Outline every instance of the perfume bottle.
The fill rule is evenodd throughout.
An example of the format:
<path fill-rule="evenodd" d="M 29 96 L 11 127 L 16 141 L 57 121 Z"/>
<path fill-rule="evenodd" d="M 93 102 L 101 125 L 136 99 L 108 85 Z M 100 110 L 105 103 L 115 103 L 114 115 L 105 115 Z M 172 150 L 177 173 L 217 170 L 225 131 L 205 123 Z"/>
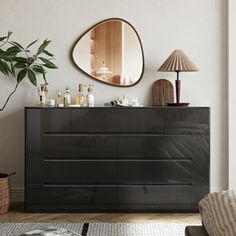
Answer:
<path fill-rule="evenodd" d="M 56 100 L 56 106 L 59 107 L 63 107 L 63 100 L 61 92 L 58 92 L 58 94 Z"/>
<path fill-rule="evenodd" d="M 68 101 L 66 97 L 66 94 L 63 99 L 63 103 L 64 107 L 68 107 Z"/>
<path fill-rule="evenodd" d="M 64 105 L 65 107 L 70 106 L 71 102 L 71 98 L 70 91 L 67 85 L 66 90 L 64 97 Z"/>
<path fill-rule="evenodd" d="M 94 86 L 90 84 L 88 88 L 87 101 L 87 105 L 90 107 L 94 107 L 94 96 L 92 92 L 92 87 Z"/>
<path fill-rule="evenodd" d="M 85 85 L 81 84 L 79 84 L 79 92 L 77 96 L 76 97 L 76 104 L 82 106 L 82 107 L 86 106 L 86 99 L 83 93 L 83 87 L 87 87 Z"/>

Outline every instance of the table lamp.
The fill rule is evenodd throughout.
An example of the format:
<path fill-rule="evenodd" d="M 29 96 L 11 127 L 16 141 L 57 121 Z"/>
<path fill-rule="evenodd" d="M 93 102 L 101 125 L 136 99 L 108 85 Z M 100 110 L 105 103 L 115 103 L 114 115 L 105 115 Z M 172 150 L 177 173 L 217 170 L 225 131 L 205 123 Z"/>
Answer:
<path fill-rule="evenodd" d="M 165 72 L 176 72 L 177 74 L 177 79 L 175 80 L 176 92 L 176 103 L 167 103 L 168 106 L 187 106 L 190 104 L 188 103 L 181 103 L 180 100 L 180 94 L 181 80 L 179 80 L 179 72 L 187 72 L 198 71 L 198 69 L 184 53 L 182 50 L 174 50 L 172 53 L 161 66 L 158 70 L 158 71 Z"/>

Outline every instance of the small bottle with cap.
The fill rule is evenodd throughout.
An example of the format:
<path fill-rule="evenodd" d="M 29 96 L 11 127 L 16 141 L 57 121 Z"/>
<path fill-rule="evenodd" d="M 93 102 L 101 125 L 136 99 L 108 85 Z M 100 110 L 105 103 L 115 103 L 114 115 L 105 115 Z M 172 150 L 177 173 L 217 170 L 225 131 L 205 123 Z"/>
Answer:
<path fill-rule="evenodd" d="M 86 101 L 85 97 L 83 93 L 83 87 L 87 87 L 85 85 L 81 84 L 79 84 L 79 92 L 77 96 L 76 97 L 76 104 L 82 107 L 86 106 Z"/>
<path fill-rule="evenodd" d="M 58 92 L 58 94 L 56 100 L 56 106 L 59 107 L 63 107 L 63 100 L 61 92 Z"/>
<path fill-rule="evenodd" d="M 68 87 L 67 85 L 66 90 L 64 97 L 64 101 L 63 99 L 64 103 L 64 107 L 66 107 L 70 106 L 71 102 L 71 98 L 70 91 Z"/>
<path fill-rule="evenodd" d="M 92 92 L 92 88 L 93 86 L 91 83 L 88 87 L 87 102 L 88 106 L 90 107 L 94 107 L 94 96 Z"/>

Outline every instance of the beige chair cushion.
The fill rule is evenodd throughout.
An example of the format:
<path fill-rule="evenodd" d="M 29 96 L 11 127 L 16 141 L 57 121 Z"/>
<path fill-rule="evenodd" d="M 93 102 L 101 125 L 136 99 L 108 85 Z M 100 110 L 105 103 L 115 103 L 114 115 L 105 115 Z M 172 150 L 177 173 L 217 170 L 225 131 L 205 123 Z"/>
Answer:
<path fill-rule="evenodd" d="M 223 192 L 209 194 L 205 197 L 199 202 L 199 207 L 202 218 L 203 225 L 210 236 L 236 236 L 236 191 L 221 191 Z"/>

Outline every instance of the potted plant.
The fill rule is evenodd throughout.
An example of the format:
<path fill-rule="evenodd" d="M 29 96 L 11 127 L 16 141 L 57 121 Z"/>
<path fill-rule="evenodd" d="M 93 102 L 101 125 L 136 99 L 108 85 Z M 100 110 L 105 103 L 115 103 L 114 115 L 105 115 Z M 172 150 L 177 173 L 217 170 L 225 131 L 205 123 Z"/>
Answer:
<path fill-rule="evenodd" d="M 46 77 L 47 69 L 55 69 L 58 67 L 51 61 L 55 58 L 53 54 L 46 50 L 51 41 L 46 39 L 43 42 L 37 49 L 35 53 L 31 53 L 31 48 L 38 40 L 31 42 L 28 46 L 24 47 L 19 43 L 15 41 L 10 40 L 12 34 L 13 33 L 9 31 L 7 35 L 0 38 L 0 72 L 6 76 L 10 77 L 14 77 L 16 79 L 16 83 L 15 87 L 11 93 L 10 93 L 2 107 L 1 106 L 0 111 L 4 110 L 10 98 L 14 94 L 18 87 L 20 83 L 24 78 L 28 78 L 31 83 L 35 86 L 37 86 L 37 75 L 40 74 L 43 78 L 46 85 L 47 83 Z"/>

